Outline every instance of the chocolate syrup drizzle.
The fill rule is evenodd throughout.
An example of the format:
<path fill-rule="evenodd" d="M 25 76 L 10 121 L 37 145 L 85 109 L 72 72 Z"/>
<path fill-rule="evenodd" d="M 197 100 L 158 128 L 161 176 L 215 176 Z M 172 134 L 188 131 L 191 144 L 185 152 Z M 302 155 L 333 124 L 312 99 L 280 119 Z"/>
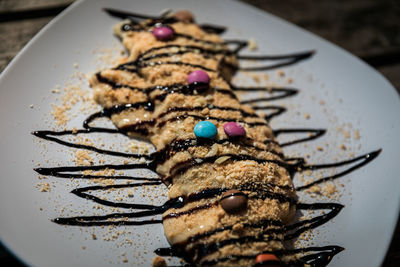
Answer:
<path fill-rule="evenodd" d="M 284 143 L 280 143 L 281 148 L 282 147 L 299 143 L 316 139 L 320 137 L 326 133 L 326 129 L 319 129 L 301 128 L 298 128 L 294 129 L 281 129 L 273 130 L 274 135 L 277 137 L 281 134 L 286 134 L 307 133 L 310 135 L 307 137 L 303 138 Z"/>
<path fill-rule="evenodd" d="M 190 139 L 174 140 L 162 150 L 148 154 L 138 154 L 113 151 L 63 140 L 62 136 L 73 136 L 95 133 L 119 134 L 126 135 L 131 131 L 147 135 L 147 126 L 163 127 L 166 123 L 191 117 L 197 120 L 238 121 L 251 127 L 261 127 L 267 125 L 264 121 L 253 121 L 262 117 L 239 108 L 209 105 L 202 107 L 177 107 L 171 108 L 154 119 L 143 121 L 118 129 L 95 127 L 90 125 L 98 118 L 108 118 L 127 110 L 142 109 L 147 112 L 154 111 L 155 101 L 162 101 L 170 94 L 177 93 L 187 95 L 203 94 L 213 90 L 237 99 L 232 91 L 264 91 L 271 96 L 243 101 L 240 104 L 254 104 L 281 99 L 296 95 L 300 90 L 293 88 L 274 88 L 240 87 L 230 85 L 232 90 L 224 88 L 209 88 L 203 84 L 174 84 L 149 88 L 138 88 L 115 82 L 99 73 L 96 74 L 98 82 L 106 84 L 114 90 L 124 88 L 144 93 L 148 101 L 119 105 L 104 109 L 89 116 L 83 123 L 83 129 L 76 130 L 52 131 L 47 130 L 31 132 L 38 137 L 68 147 L 92 151 L 101 154 L 133 159 L 144 158 L 147 162 L 116 165 L 111 164 L 84 166 L 43 167 L 34 169 L 38 174 L 62 178 L 89 179 L 120 179 L 142 182 L 113 185 L 80 187 L 70 191 L 75 195 L 105 206 L 129 209 L 129 212 L 90 216 L 60 217 L 53 220 L 56 224 L 86 226 L 159 224 L 166 220 L 206 209 L 216 205 L 225 191 L 236 188 L 252 199 L 263 199 L 268 198 L 296 206 L 296 210 L 328 210 L 328 212 L 310 219 L 301 220 L 287 226 L 276 220 L 265 220 L 252 224 L 243 224 L 244 228 L 258 229 L 258 235 L 227 239 L 213 243 L 201 243 L 203 239 L 218 233 L 231 230 L 234 225 L 228 225 L 192 236 L 185 241 L 170 248 L 160 248 L 155 251 L 158 255 L 182 257 L 190 264 L 212 265 L 222 261 L 246 259 L 253 259 L 258 255 L 233 255 L 212 260 L 203 260 L 204 257 L 227 245 L 237 243 L 241 244 L 269 240 L 292 240 L 304 232 L 320 226 L 336 216 L 344 206 L 336 203 L 300 203 L 296 200 L 287 196 L 291 188 L 274 184 L 246 184 L 233 188 L 208 188 L 195 193 L 170 199 L 160 206 L 155 205 L 117 202 L 101 199 L 90 192 L 134 187 L 157 186 L 172 181 L 171 177 L 160 177 L 156 178 L 119 175 L 106 175 L 84 174 L 87 170 L 97 171 L 108 169 L 120 170 L 139 169 L 147 169 L 155 173 L 157 164 L 161 164 L 178 152 L 194 147 L 231 143 L 273 154 L 272 158 L 258 158 L 245 155 L 226 154 L 229 158 L 226 163 L 234 161 L 255 161 L 260 164 L 271 163 L 286 168 L 293 178 L 296 173 L 336 167 L 347 166 L 346 169 L 335 174 L 295 188 L 298 192 L 314 185 L 339 178 L 365 165 L 378 156 L 381 150 L 374 151 L 348 160 L 325 164 L 307 164 L 303 158 L 286 158 L 273 148 L 279 146 L 288 146 L 322 137 L 327 130 L 306 128 L 294 129 L 277 129 L 273 131 L 275 136 L 298 133 L 308 133 L 309 136 L 282 143 L 266 138 L 263 144 L 258 144 L 249 138 L 242 138 L 215 140 L 205 139 Z M 234 55 L 240 60 L 280 61 L 269 66 L 241 68 L 237 66 L 230 66 L 236 70 L 255 71 L 266 70 L 291 65 L 311 57 L 314 51 L 283 55 L 256 56 L 238 55 L 241 49 L 247 46 L 247 41 L 239 40 L 232 40 L 219 43 L 201 40 L 186 34 L 176 33 L 178 38 L 185 38 L 210 47 L 206 49 L 195 45 L 168 45 L 150 49 L 139 56 L 137 60 L 117 66 L 114 70 L 134 72 L 139 75 L 142 68 L 165 64 L 183 65 L 215 72 L 203 66 L 183 62 L 167 61 L 154 61 L 180 54 L 196 52 L 208 57 L 219 55 Z M 264 251 L 278 255 L 300 255 L 295 262 L 279 262 L 280 266 L 326 266 L 334 256 L 344 249 L 338 246 L 326 246 L 277 251 Z M 110 15 L 131 20 L 122 26 L 122 31 L 142 31 L 149 30 L 157 23 L 167 24 L 176 22 L 175 18 L 162 14 L 158 17 L 110 9 L 103 9 Z M 179 163 L 171 168 L 171 176 L 181 173 L 204 164 L 211 164 L 222 155 L 193 159 Z M 235 112 L 246 118 L 253 118 L 251 122 L 228 117 L 199 116 L 198 112 L 206 108 L 213 110 L 222 110 Z M 273 111 L 263 117 L 268 121 L 286 111 L 285 107 L 272 105 L 265 106 L 253 105 L 253 110 L 268 110 Z M 172 212 L 158 220 L 154 216 L 163 214 L 166 210 L 181 208 L 191 202 L 208 199 L 212 202 L 180 212 Z M 200 25 L 205 31 L 218 34 L 225 31 L 225 27 L 206 24 Z M 151 19 L 145 24 L 139 24 L 138 19 Z M 232 49 L 226 49 L 222 45 L 237 45 Z M 184 249 L 188 244 L 193 244 L 189 252 Z M 172 48 L 178 48 L 176 52 L 164 52 Z M 253 266 L 262 266 L 267 262 L 261 262 Z"/>

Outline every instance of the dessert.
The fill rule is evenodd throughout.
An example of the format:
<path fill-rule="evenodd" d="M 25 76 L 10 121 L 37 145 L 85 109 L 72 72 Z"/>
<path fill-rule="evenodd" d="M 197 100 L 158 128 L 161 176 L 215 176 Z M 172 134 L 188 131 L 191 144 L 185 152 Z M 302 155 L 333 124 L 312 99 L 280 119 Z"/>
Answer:
<path fill-rule="evenodd" d="M 125 62 L 113 68 L 96 73 L 90 80 L 95 99 L 104 110 L 89 117 L 82 130 L 57 132 L 46 131 L 34 132 L 37 136 L 58 142 L 53 136 L 99 131 L 124 134 L 145 139 L 155 146 L 156 152 L 149 155 L 118 155 L 129 157 L 145 157 L 149 162 L 138 164 L 64 167 L 35 169 L 42 174 L 63 177 L 85 177 L 86 174 L 75 174 L 70 172 L 111 168 L 119 169 L 148 168 L 160 175 L 161 181 L 169 188 L 169 199 L 163 206 L 140 205 L 132 204 L 128 207 L 146 210 L 132 213 L 74 217 L 54 219 L 61 224 L 95 226 L 104 225 L 162 223 L 166 237 L 172 247 L 157 249 L 157 254 L 182 257 L 190 264 L 197 266 L 215 265 L 220 266 L 319 266 L 328 264 L 332 257 L 343 249 L 337 246 L 294 248 L 291 241 L 305 231 L 318 226 L 337 215 L 343 206 L 335 203 L 298 203 L 291 177 L 296 172 L 338 166 L 359 162 L 357 166 L 363 166 L 380 152 L 375 152 L 350 160 L 332 164 L 308 165 L 301 159 L 286 159 L 275 137 L 279 132 L 274 132 L 268 124 L 267 118 L 259 116 L 249 105 L 252 101 L 240 102 L 233 91 L 241 89 L 231 84 L 231 78 L 240 67 L 238 61 L 243 58 L 264 60 L 269 57 L 238 56 L 238 52 L 247 44 L 242 41 L 225 41 L 217 34 L 218 28 L 196 25 L 190 13 L 183 11 L 137 22 L 133 20 L 121 22 L 114 29 L 115 34 L 120 37 L 129 54 Z M 309 220 L 295 221 L 295 212 L 300 209 L 331 209 L 328 213 Z M 278 57 L 286 61 L 273 66 L 246 68 L 254 70 L 262 70 L 295 63 L 312 55 L 310 52 Z M 92 127 L 91 123 L 99 117 L 109 117 L 116 126 L 117 130 Z M 127 221 L 126 218 L 139 218 L 162 213 L 162 220 Z M 89 197 L 84 193 L 92 188 L 84 188 L 72 191 L 78 196 Z M 343 176 L 347 171 L 322 179 L 316 183 Z M 284 93 L 281 97 L 296 93 L 292 90 L 275 89 Z M 107 205 L 111 203 L 92 197 L 94 201 Z M 78 148 L 95 150 L 88 146 Z M 96 149 L 107 154 L 112 152 Z M 231 44 L 237 45 L 233 50 Z"/>
<path fill-rule="evenodd" d="M 112 69 L 102 71 L 93 76 L 90 83 L 94 90 L 94 98 L 105 108 L 120 105 L 131 104 L 136 107 L 111 115 L 111 119 L 117 127 L 133 137 L 139 135 L 152 143 L 160 153 L 156 169 L 165 183 L 169 184 L 169 199 L 184 198 L 179 207 L 171 207 L 163 213 L 163 223 L 165 234 L 172 247 L 182 249 L 180 253 L 188 255 L 186 260 L 197 265 L 234 254 L 260 253 L 266 250 L 284 250 L 283 236 L 276 228 L 292 221 L 295 213 L 295 192 L 281 151 L 265 119 L 258 117 L 250 107 L 241 104 L 232 92 L 229 82 L 236 65 L 236 55 L 228 54 L 229 48 L 218 35 L 205 32 L 196 24 L 178 21 L 157 25 L 151 20 L 138 24 L 123 23 L 116 26 L 115 31 L 129 52 L 128 62 Z M 254 263 L 253 259 L 235 259 L 218 263 L 217 266 L 248 266 Z M 121 85 L 118 90 L 104 80 Z M 176 88 L 169 92 L 170 87 Z"/>

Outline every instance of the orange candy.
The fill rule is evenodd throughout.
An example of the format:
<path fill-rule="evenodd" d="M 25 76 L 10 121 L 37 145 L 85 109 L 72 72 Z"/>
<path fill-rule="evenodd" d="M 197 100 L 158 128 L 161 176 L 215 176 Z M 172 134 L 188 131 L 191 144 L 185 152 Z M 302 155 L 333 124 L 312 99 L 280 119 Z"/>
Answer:
<path fill-rule="evenodd" d="M 279 259 L 273 254 L 259 254 L 256 258 L 256 263 L 259 263 L 276 262 L 277 265 L 265 265 L 265 266 L 266 267 L 279 267 Z M 264 266 L 263 264 L 259 266 Z"/>

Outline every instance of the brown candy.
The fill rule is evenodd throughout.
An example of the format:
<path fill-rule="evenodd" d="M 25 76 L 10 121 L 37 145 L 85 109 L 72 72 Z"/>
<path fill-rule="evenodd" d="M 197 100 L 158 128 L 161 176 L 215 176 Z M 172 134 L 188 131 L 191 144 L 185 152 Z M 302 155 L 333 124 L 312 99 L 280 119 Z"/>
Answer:
<path fill-rule="evenodd" d="M 181 21 L 187 23 L 192 23 L 196 20 L 194 20 L 194 14 L 187 10 L 177 10 L 179 11 L 175 12 L 174 17 L 179 21 Z"/>
<path fill-rule="evenodd" d="M 232 190 L 226 191 L 222 196 L 220 203 L 223 209 L 228 213 L 235 213 L 244 210 L 247 206 L 247 197 L 243 192 L 233 189 Z"/>

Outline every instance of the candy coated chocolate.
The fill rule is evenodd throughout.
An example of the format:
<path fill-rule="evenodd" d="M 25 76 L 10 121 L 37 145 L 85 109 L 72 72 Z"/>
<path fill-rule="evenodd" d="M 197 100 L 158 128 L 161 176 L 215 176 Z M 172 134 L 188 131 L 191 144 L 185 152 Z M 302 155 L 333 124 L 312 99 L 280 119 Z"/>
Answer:
<path fill-rule="evenodd" d="M 233 213 L 238 212 L 244 210 L 247 206 L 247 196 L 242 192 L 238 190 L 234 189 L 227 191 L 222 195 L 220 202 L 220 203 L 223 209 L 228 213 Z"/>
<path fill-rule="evenodd" d="M 215 137 L 217 134 L 217 130 L 216 126 L 212 123 L 208 121 L 200 121 L 195 125 L 194 130 L 196 137 L 201 138 L 206 138 L 210 139 Z"/>
<path fill-rule="evenodd" d="M 263 267 L 280 267 L 279 260 L 274 254 L 269 253 L 265 253 L 263 254 L 259 254 L 256 258 L 257 267 L 258 266 Z"/>
<path fill-rule="evenodd" d="M 210 78 L 206 71 L 200 70 L 194 70 L 196 71 L 192 71 L 187 77 L 187 80 L 188 84 L 199 83 L 209 84 L 210 80 Z"/>
<path fill-rule="evenodd" d="M 175 19 L 178 19 L 176 20 L 181 21 L 187 23 L 193 23 L 195 21 L 193 13 L 187 10 L 178 10 L 174 15 Z"/>
<path fill-rule="evenodd" d="M 235 122 L 229 122 L 224 125 L 224 130 L 226 134 L 230 137 L 238 137 L 245 136 L 246 134 L 246 132 L 244 128 L 239 124 Z"/>
<path fill-rule="evenodd" d="M 171 40 L 174 36 L 174 30 L 171 28 L 167 26 L 157 26 L 159 27 L 155 27 L 153 31 L 153 35 L 159 40 L 162 41 L 166 41 Z"/>

